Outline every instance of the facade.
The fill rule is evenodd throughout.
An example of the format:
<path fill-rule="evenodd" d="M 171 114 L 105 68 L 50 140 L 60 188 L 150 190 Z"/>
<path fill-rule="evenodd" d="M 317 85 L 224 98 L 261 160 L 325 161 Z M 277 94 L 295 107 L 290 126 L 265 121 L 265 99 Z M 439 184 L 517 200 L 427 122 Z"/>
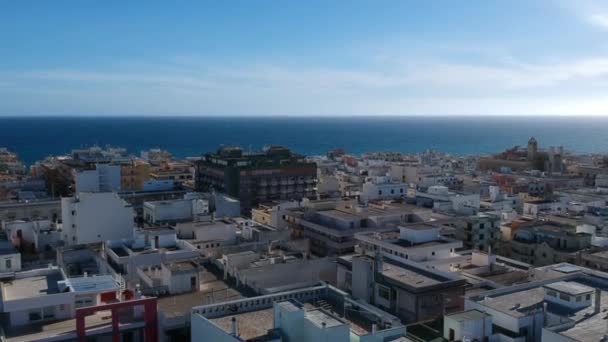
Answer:
<path fill-rule="evenodd" d="M 94 169 L 90 170 L 75 171 L 74 179 L 75 181 L 75 192 L 117 192 L 121 190 L 121 165 L 97 164 Z"/>
<path fill-rule="evenodd" d="M 429 223 L 415 223 L 401 225 L 396 229 L 380 232 L 357 233 L 356 238 L 359 250 L 365 253 L 370 254 L 379 253 L 387 258 L 402 262 L 412 261 L 421 262 L 439 259 L 446 259 L 454 256 L 455 251 L 463 246 L 462 241 L 443 236 L 440 234 L 442 227 Z"/>
<path fill-rule="evenodd" d="M 496 247 L 501 237 L 500 225 L 501 219 L 499 216 L 486 214 L 478 214 L 472 216 L 466 217 L 461 224 L 456 224 L 458 233 L 457 238 L 463 241 L 464 248 L 485 251 Z"/>
<path fill-rule="evenodd" d="M 398 317 L 406 324 L 440 318 L 446 313 L 455 312 L 463 310 L 463 300 L 465 288 L 465 280 L 456 274 L 430 269 L 413 262 L 399 262 L 385 258 L 378 254 L 376 256 L 364 255 L 357 255 L 339 258 L 337 282 L 339 288 L 351 293 L 354 298 L 374 305 Z"/>
<path fill-rule="evenodd" d="M 378 177 L 366 179 L 366 181 L 362 184 L 362 188 L 360 196 L 360 199 L 365 202 L 372 200 L 377 200 L 396 199 L 405 197 L 407 190 L 407 184 L 402 182 L 393 182 L 389 177 L 383 176 L 385 177 Z"/>
<path fill-rule="evenodd" d="M 301 237 L 309 239 L 311 243 L 311 252 L 319 256 L 338 255 L 353 252 L 356 243 L 355 238 L 356 233 L 375 231 L 385 229 L 391 225 L 395 226 L 399 224 L 423 220 L 419 215 L 425 215 L 425 211 L 413 206 L 396 203 L 369 204 L 368 206 L 361 206 L 352 201 L 330 200 L 326 201 L 313 201 L 305 203 L 302 207 L 289 210 L 284 214 L 294 237 Z"/>
<path fill-rule="evenodd" d="M 575 227 L 568 226 L 550 222 L 543 222 L 541 221 L 534 225 L 519 228 L 515 234 L 513 239 L 509 243 L 508 257 L 526 263 L 537 266 L 543 266 L 562 262 L 579 263 L 581 256 L 581 250 L 591 247 L 592 235 L 587 233 L 577 232 Z"/>
<path fill-rule="evenodd" d="M 144 182 L 148 180 L 150 176 L 150 164 L 146 161 L 135 159 L 129 164 L 121 165 L 121 189 L 124 191 L 135 191 L 144 190 Z"/>
<path fill-rule="evenodd" d="M 183 199 L 158 201 L 144 202 L 143 211 L 144 220 L 151 224 L 164 224 L 188 221 L 192 221 L 197 217 L 201 215 L 209 215 L 209 204 L 206 199 L 196 198 L 185 198 Z"/>
<path fill-rule="evenodd" d="M 267 225 L 275 228 L 282 229 L 287 228 L 287 223 L 284 218 L 286 210 L 292 208 L 296 208 L 300 206 L 300 201 L 285 201 L 283 202 L 275 202 L 271 203 L 261 204 L 258 207 L 251 210 L 251 215 L 254 222 L 261 224 Z"/>
<path fill-rule="evenodd" d="M 87 244 L 103 242 L 109 240 L 129 239 L 133 237 L 134 221 L 134 212 L 131 206 L 126 203 L 115 193 L 108 192 L 100 193 L 89 193 L 85 192 L 73 197 L 62 198 L 62 238 L 66 245 Z"/>
<path fill-rule="evenodd" d="M 0 273 L 20 271 L 21 269 L 21 254 L 7 241 L 0 241 Z"/>
<path fill-rule="evenodd" d="M 245 153 L 239 148 L 222 148 L 213 154 L 207 154 L 201 160 L 196 162 L 196 187 L 198 191 L 216 191 L 225 193 L 240 200 L 242 209 L 250 209 L 260 203 L 272 200 L 297 200 L 307 197 L 314 197 L 317 171 L 315 163 L 306 161 L 302 156 L 294 154 L 284 147 L 272 146 L 259 153 Z"/>

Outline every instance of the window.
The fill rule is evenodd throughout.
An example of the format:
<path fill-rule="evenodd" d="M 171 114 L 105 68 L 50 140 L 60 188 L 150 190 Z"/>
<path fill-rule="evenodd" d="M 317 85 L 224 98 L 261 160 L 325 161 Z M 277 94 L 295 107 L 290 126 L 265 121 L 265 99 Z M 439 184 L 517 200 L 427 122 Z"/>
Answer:
<path fill-rule="evenodd" d="M 391 189 L 391 194 L 394 194 L 394 189 Z"/>
<path fill-rule="evenodd" d="M 387 288 L 383 286 L 378 286 L 378 296 L 386 300 L 390 300 L 390 290 Z"/>
<path fill-rule="evenodd" d="M 547 291 L 547 295 L 552 297 L 556 297 L 556 292 L 554 291 Z"/>
<path fill-rule="evenodd" d="M 400 188 L 400 193 L 403 193 L 404 192 L 403 188 Z"/>
<path fill-rule="evenodd" d="M 29 312 L 29 321 L 32 322 L 36 321 L 40 321 L 42 318 L 40 311 L 36 310 L 38 311 L 35 311 Z"/>
<path fill-rule="evenodd" d="M 382 195 L 382 190 L 379 190 L 378 193 L 378 195 Z"/>
<path fill-rule="evenodd" d="M 582 300 L 582 296 L 577 296 L 576 298 L 576 302 L 581 302 Z"/>
<path fill-rule="evenodd" d="M 5 268 L 7 269 L 11 269 L 12 267 L 12 260 L 10 259 L 6 259 L 5 262 Z"/>
<path fill-rule="evenodd" d="M 55 311 L 53 306 L 50 306 L 43 308 L 43 318 L 46 319 L 51 319 L 55 317 Z"/>
<path fill-rule="evenodd" d="M 590 300 L 591 299 L 591 295 L 589 294 L 586 295 L 586 300 Z"/>
<path fill-rule="evenodd" d="M 559 298 L 565 301 L 570 301 L 570 296 L 562 293 L 560 293 Z"/>

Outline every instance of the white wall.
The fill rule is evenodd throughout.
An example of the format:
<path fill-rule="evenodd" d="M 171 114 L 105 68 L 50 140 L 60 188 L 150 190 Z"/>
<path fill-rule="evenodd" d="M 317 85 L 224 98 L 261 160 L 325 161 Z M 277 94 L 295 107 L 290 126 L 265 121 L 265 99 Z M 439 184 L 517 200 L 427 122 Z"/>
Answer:
<path fill-rule="evenodd" d="M 103 193 L 80 193 L 75 197 L 62 198 L 62 218 L 63 238 L 67 245 L 96 243 L 110 240 L 130 239 L 133 237 L 134 217 L 134 213 L 133 209 L 114 193 L 105 192 Z"/>
<path fill-rule="evenodd" d="M 173 221 L 191 219 L 193 215 L 193 205 L 191 200 L 171 200 L 167 201 L 146 202 L 143 207 L 144 211 L 144 219 L 148 222 L 153 223 Z"/>
<path fill-rule="evenodd" d="M 85 170 L 76 172 L 75 179 L 76 192 L 102 192 L 121 191 L 121 166 L 119 165 L 97 164 L 95 170 Z"/>
<path fill-rule="evenodd" d="M 12 253 L 14 254 L 9 254 L 1 255 L 0 258 L 0 273 L 5 272 L 12 272 L 21 270 L 21 254 L 19 253 Z"/>

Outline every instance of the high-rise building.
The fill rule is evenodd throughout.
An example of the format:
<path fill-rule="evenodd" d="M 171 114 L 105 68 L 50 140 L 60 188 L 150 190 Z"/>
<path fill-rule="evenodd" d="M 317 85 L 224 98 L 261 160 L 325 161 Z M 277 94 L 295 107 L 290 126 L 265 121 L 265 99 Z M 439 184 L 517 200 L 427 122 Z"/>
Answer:
<path fill-rule="evenodd" d="M 247 210 L 262 202 L 273 200 L 298 200 L 305 197 L 313 197 L 317 194 L 315 189 L 317 172 L 316 164 L 306 160 L 303 156 L 293 153 L 289 149 L 278 146 L 269 146 L 260 152 L 250 153 L 244 152 L 238 147 L 222 147 L 215 153 L 206 155 L 200 160 L 196 162 L 196 187 L 198 191 L 215 191 L 225 193 L 240 200 L 242 209 Z"/>

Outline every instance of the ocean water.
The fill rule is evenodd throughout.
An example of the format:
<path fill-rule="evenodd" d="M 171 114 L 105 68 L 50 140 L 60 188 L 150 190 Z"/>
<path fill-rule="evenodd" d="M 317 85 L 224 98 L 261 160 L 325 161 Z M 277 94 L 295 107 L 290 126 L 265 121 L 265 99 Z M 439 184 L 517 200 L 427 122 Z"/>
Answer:
<path fill-rule="evenodd" d="M 239 145 L 246 149 L 258 149 L 268 144 L 279 144 L 284 145 L 299 153 L 310 155 L 323 154 L 330 149 L 343 148 L 353 154 L 377 151 L 393 151 L 412 153 L 433 149 L 460 155 L 480 154 L 498 152 L 515 145 L 525 146 L 529 136 L 535 136 L 541 148 L 562 145 L 569 151 L 589 153 L 608 153 L 608 117 L 467 117 L 364 117 L 348 118 L 342 117 L 320 118 L 283 117 L 227 118 L 177 117 L 40 117 L 34 118 L 0 117 L 0 147 L 6 147 L 18 153 L 21 159 L 30 164 L 47 156 L 68 153 L 71 149 L 96 145 L 125 147 L 131 152 L 137 154 L 143 149 L 160 148 L 168 150 L 178 157 L 195 156 L 215 150 L 221 145 Z"/>

